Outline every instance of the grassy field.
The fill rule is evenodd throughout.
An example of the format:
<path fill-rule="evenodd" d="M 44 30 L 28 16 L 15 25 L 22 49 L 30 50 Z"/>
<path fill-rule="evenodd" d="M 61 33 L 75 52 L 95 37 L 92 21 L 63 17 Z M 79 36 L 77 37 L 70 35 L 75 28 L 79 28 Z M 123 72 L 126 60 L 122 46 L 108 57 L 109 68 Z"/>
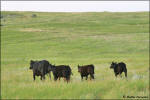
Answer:
<path fill-rule="evenodd" d="M 38 99 L 38 98 L 43 99 L 49 98 L 54 99 L 101 99 L 123 99 L 123 96 L 141 96 L 141 97 L 145 96 L 149 99 L 149 13 L 147 12 L 116 13 L 104 12 L 98 13 L 94 12 L 84 13 L 69 13 L 25 12 L 2 12 L 1 19 L 1 99 L 29 99 L 33 98 Z M 40 81 L 40 77 L 37 77 L 35 82 L 33 82 L 32 72 L 29 68 L 30 60 L 42 60 L 44 59 L 48 60 L 50 63 L 58 65 L 62 64 L 66 64 L 71 66 L 74 75 L 71 78 L 71 82 L 67 84 L 67 83 L 62 80 L 55 82 L 49 79 L 47 75 L 45 81 Z M 77 71 L 77 64 L 81 65 L 88 64 L 95 64 L 95 80 L 91 81 L 89 80 L 85 81 L 81 81 L 80 75 Z M 113 71 L 109 67 L 112 61 L 120 62 L 122 61 L 126 63 L 128 71 L 128 78 L 126 79 L 123 72 L 122 78 L 118 77 L 116 78 Z M 37 17 L 33 17 L 33 13 L 37 15 Z"/>

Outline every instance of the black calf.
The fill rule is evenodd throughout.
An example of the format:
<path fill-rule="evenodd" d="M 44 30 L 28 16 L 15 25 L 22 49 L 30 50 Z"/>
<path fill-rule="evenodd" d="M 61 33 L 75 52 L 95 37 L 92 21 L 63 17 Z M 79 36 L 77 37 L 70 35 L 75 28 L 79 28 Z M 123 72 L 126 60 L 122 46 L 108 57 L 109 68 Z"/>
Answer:
<path fill-rule="evenodd" d="M 70 66 L 66 65 L 57 65 L 59 66 L 52 65 L 50 69 L 48 70 L 51 70 L 53 72 L 54 80 L 56 81 L 58 78 L 60 81 L 60 78 L 64 78 L 68 83 L 70 80 L 70 75 L 72 74 L 73 76 Z"/>
<path fill-rule="evenodd" d="M 88 75 L 90 75 L 90 79 L 94 79 L 94 65 L 92 63 L 91 65 L 87 65 L 81 66 L 78 65 L 78 72 L 80 73 L 82 81 L 84 76 L 85 78 L 86 76 L 86 81 L 88 79 Z"/>
<path fill-rule="evenodd" d="M 114 69 L 115 76 L 117 77 L 118 73 L 121 77 L 121 73 L 124 72 L 125 73 L 125 77 L 127 77 L 127 71 L 126 64 L 122 62 L 118 63 L 118 64 L 114 62 L 113 61 L 110 67 L 112 69 Z"/>

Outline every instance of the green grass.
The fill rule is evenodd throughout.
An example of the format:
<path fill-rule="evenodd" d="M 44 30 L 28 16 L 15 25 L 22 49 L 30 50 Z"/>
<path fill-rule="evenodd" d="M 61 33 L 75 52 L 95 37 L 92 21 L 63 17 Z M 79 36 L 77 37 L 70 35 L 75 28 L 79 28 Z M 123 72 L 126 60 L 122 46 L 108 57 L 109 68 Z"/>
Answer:
<path fill-rule="evenodd" d="M 99 13 L 94 12 L 84 13 L 58 13 L 24 12 L 2 12 L 3 17 L 1 20 L 1 24 L 4 26 L 1 26 L 1 99 L 28 99 L 34 98 L 36 99 L 41 98 L 62 99 L 60 98 L 67 99 L 123 99 L 123 96 L 149 96 L 149 12 L 116 13 L 105 12 Z M 71 66 L 74 75 L 71 78 L 71 82 L 67 84 L 67 83 L 62 80 L 57 82 L 50 81 L 47 75 L 45 81 L 40 81 L 40 77 L 37 77 L 35 82 L 33 82 L 32 72 L 29 68 L 30 60 L 42 60 L 44 59 L 48 60 L 50 63 L 58 65 L 61 64 L 66 64 Z M 87 64 L 95 64 L 95 81 L 86 80 L 88 81 L 81 81 L 80 75 L 77 71 L 77 66 L 78 64 L 82 65 Z M 128 71 L 128 79 L 125 79 L 124 74 L 122 74 L 123 78 L 115 78 L 113 71 L 109 67 L 112 61 L 120 62 L 122 61 L 126 63 Z M 32 14 L 36 14 L 38 16 L 36 18 L 32 18 Z"/>

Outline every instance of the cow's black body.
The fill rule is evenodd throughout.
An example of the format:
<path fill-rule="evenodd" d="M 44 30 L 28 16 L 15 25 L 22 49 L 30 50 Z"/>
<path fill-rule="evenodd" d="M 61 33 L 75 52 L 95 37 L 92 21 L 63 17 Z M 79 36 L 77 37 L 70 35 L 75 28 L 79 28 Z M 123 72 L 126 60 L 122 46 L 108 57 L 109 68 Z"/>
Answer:
<path fill-rule="evenodd" d="M 127 77 L 127 71 L 126 64 L 122 62 L 118 63 L 119 64 L 112 62 L 111 66 L 109 67 L 113 69 L 114 69 L 115 76 L 117 77 L 117 75 L 121 75 L 123 71 L 125 73 L 125 77 Z"/>
<path fill-rule="evenodd" d="M 92 63 L 91 65 L 87 65 L 81 66 L 78 65 L 78 72 L 80 73 L 82 81 L 84 76 L 85 78 L 86 76 L 86 81 L 88 77 L 88 75 L 90 75 L 90 79 L 94 79 L 94 65 Z"/>
<path fill-rule="evenodd" d="M 51 69 L 50 69 L 53 73 L 54 78 L 55 82 L 58 78 L 60 79 L 61 78 L 65 78 L 68 83 L 70 80 L 70 76 L 72 73 L 71 68 L 67 65 L 57 65 L 59 66 L 52 65 Z"/>
<path fill-rule="evenodd" d="M 39 61 L 32 61 L 31 59 L 30 64 L 30 69 L 34 70 L 33 71 L 33 78 L 35 81 L 35 76 L 41 76 L 41 80 L 44 79 L 45 79 L 45 76 L 48 72 L 51 79 L 50 73 L 50 70 L 48 70 L 48 66 L 49 68 L 50 66 L 49 62 L 45 60 Z"/>

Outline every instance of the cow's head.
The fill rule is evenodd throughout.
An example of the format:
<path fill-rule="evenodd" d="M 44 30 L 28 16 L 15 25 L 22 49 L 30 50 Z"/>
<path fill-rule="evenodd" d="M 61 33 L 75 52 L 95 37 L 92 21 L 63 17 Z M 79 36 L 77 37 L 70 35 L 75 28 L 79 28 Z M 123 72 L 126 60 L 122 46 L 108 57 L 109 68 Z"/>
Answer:
<path fill-rule="evenodd" d="M 81 72 L 81 66 L 78 65 L 78 72 Z"/>
<path fill-rule="evenodd" d="M 112 62 L 110 68 L 113 69 L 117 66 L 117 63 L 116 62 Z"/>
<path fill-rule="evenodd" d="M 30 61 L 30 65 L 29 69 L 33 69 L 33 64 L 36 62 L 32 60 Z"/>

